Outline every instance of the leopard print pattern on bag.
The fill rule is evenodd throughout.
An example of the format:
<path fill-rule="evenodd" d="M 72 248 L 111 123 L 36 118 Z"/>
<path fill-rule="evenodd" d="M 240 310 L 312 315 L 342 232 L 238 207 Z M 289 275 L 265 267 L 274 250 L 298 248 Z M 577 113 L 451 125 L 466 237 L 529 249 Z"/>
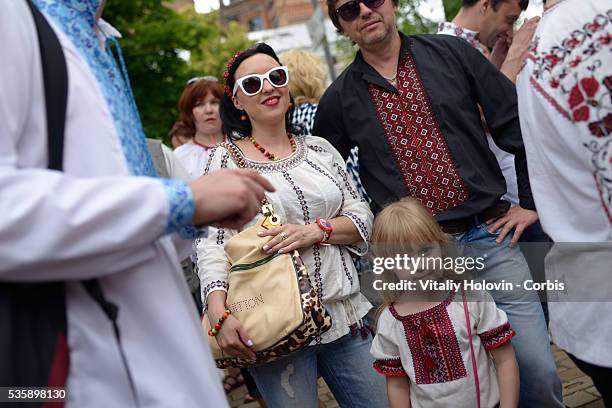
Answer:
<path fill-rule="evenodd" d="M 311 283 L 308 272 L 300 257 L 298 251 L 293 251 L 292 258 L 299 286 L 303 318 L 302 324 L 296 328 L 293 332 L 274 345 L 267 349 L 256 352 L 256 362 L 236 357 L 226 357 L 216 360 L 216 364 L 218 368 L 226 368 L 230 367 L 247 368 L 265 364 L 287 356 L 300 350 L 311 343 L 317 336 L 329 330 L 332 325 L 332 321 L 331 317 L 323 305 Z"/>

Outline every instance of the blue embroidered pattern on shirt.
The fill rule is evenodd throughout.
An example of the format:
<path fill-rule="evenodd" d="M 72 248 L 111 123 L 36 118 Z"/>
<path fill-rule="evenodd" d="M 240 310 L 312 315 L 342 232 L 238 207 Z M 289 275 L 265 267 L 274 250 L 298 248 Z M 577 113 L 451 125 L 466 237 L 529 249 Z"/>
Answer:
<path fill-rule="evenodd" d="M 47 16 L 52 18 L 61 28 L 87 63 L 96 78 L 114 121 L 115 128 L 119 137 L 130 175 L 156 177 L 152 159 L 147 148 L 144 133 L 137 110 L 129 89 L 113 57 L 106 52 L 100 45 L 93 28 L 96 11 L 100 2 L 96 0 L 34 0 L 35 5 Z M 170 208 L 166 233 L 177 232 L 184 237 L 198 234 L 197 230 L 191 226 L 194 206 L 191 190 L 184 182 L 176 180 L 163 181 Z"/>
<path fill-rule="evenodd" d="M 192 222 L 194 210 L 194 203 L 192 191 L 184 182 L 176 180 L 167 179 L 163 179 L 162 182 L 167 194 L 171 206 L 171 210 L 168 219 L 168 223 L 167 232 L 178 232 L 181 237 L 185 239 L 194 239 L 205 235 L 207 231 L 198 229 L 192 226 Z"/>

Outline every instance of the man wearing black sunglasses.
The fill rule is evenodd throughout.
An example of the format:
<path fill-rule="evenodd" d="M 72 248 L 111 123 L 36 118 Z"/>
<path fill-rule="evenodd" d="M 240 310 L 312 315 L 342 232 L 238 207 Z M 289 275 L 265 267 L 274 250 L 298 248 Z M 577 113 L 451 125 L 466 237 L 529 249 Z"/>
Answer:
<path fill-rule="evenodd" d="M 408 195 L 416 198 L 431 211 L 444 230 L 464 246 L 464 255 L 485 258 L 485 269 L 476 276 L 489 282 L 512 282 L 516 290 L 490 292 L 503 311 L 518 334 L 512 341 L 519 365 L 521 381 L 520 404 L 525 407 L 561 407 L 561 385 L 550 348 L 544 318 L 537 293 L 524 290 L 522 284 L 532 277 L 523 255 L 515 245 L 522 233 L 537 217 L 528 179 L 526 158 L 518 118 L 515 86 L 496 67 L 465 41 L 456 37 L 436 35 L 407 36 L 397 31 L 395 17 L 398 0 L 327 0 L 329 16 L 339 32 L 347 36 L 360 48 L 353 62 L 328 89 L 320 101 L 313 133 L 328 139 L 346 159 L 352 146 L 359 146 L 360 175 L 375 213 L 387 204 Z M 508 212 L 509 204 L 500 198 L 506 193 L 506 183 L 496 160 L 487 143 L 478 106 L 481 106 L 492 137 L 497 145 L 515 156 L 519 204 Z M 497 220 L 504 221 L 497 231 L 490 231 L 490 224 Z"/>

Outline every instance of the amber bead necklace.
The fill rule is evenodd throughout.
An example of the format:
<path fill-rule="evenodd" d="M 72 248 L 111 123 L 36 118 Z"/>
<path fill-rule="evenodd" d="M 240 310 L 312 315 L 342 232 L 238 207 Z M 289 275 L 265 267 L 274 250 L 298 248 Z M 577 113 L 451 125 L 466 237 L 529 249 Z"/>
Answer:
<path fill-rule="evenodd" d="M 255 148 L 259 150 L 265 157 L 271 161 L 277 161 L 281 159 L 281 158 L 274 154 L 270 152 L 260 145 L 251 134 L 248 138 Z M 292 153 L 296 151 L 297 145 L 294 136 L 288 133 L 287 135 L 291 146 Z"/>

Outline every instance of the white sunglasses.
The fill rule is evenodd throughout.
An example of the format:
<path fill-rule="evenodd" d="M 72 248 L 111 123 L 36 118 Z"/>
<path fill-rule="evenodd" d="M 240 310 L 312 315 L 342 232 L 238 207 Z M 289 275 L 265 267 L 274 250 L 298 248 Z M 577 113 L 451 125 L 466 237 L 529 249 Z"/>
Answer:
<path fill-rule="evenodd" d="M 287 86 L 289 80 L 288 69 L 286 66 L 278 66 L 280 67 L 275 67 L 263 74 L 250 74 L 242 77 L 236 80 L 232 94 L 235 96 L 239 87 L 246 96 L 253 96 L 261 92 L 263 88 L 264 80 L 268 80 L 271 85 L 277 88 Z"/>

